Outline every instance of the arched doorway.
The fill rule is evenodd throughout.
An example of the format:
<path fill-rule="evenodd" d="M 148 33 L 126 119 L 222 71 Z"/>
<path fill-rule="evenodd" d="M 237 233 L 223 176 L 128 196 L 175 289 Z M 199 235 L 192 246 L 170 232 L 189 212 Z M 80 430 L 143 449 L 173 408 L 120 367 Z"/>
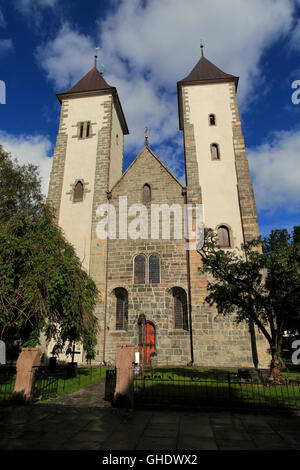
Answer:
<path fill-rule="evenodd" d="M 143 362 L 143 350 L 144 348 L 145 360 L 145 365 L 150 365 L 150 357 L 151 353 L 155 351 L 155 344 L 156 336 L 155 327 L 153 323 L 146 321 L 144 317 L 141 322 L 139 320 L 139 361 L 141 365 Z"/>

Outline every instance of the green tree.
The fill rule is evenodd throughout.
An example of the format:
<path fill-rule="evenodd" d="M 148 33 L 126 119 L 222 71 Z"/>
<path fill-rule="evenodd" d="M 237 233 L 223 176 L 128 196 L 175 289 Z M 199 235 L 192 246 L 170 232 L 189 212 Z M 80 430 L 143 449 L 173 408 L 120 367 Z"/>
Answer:
<path fill-rule="evenodd" d="M 66 344 L 70 345 L 77 341 L 82 343 L 85 351 L 89 357 L 94 357 L 94 348 L 96 343 L 97 321 L 93 313 L 97 295 L 97 288 L 93 281 L 82 268 L 80 260 L 76 255 L 73 248 L 65 239 L 60 229 L 54 224 L 52 214 L 45 206 L 37 216 L 29 216 L 23 212 L 11 217 L 0 229 L 0 338 L 8 342 L 18 339 L 23 347 L 38 345 L 41 333 L 45 334 L 47 339 L 53 338 L 59 351 Z"/>
<path fill-rule="evenodd" d="M 278 382 L 282 381 L 281 372 L 281 355 L 283 334 L 285 330 L 299 329 L 300 323 L 300 245 L 298 241 L 299 230 L 295 228 L 293 241 L 286 230 L 280 230 L 272 231 L 271 235 L 262 240 L 255 240 L 241 246 L 241 250 L 222 250 L 218 245 L 215 232 L 209 228 L 206 232 L 204 246 L 199 252 L 203 261 L 200 271 L 209 275 L 207 302 L 211 305 L 215 304 L 219 313 L 226 315 L 233 315 L 237 323 L 247 321 L 250 327 L 253 322 L 263 334 L 270 346 L 271 358 L 271 370 L 270 379 Z"/>
<path fill-rule="evenodd" d="M 26 212 L 29 216 L 37 214 L 43 208 L 44 198 L 41 192 L 41 180 L 38 173 L 38 167 L 31 164 L 24 165 L 20 165 L 17 160 L 12 158 L 10 154 L 4 151 L 3 147 L 0 144 L 0 179 L 1 183 L 0 188 L 0 222 L 6 221 L 15 214 L 21 212 Z"/>

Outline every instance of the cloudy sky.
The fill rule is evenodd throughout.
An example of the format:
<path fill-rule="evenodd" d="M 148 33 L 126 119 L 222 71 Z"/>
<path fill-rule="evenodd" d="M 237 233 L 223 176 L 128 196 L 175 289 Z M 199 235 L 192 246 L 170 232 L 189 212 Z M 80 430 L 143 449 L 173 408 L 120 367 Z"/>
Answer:
<path fill-rule="evenodd" d="M 177 105 L 176 82 L 188 75 L 200 57 L 200 37 L 205 42 L 205 56 L 224 71 L 240 77 L 238 97 L 248 157 L 253 180 L 261 231 L 264 236 L 273 228 L 292 227 L 300 222 L 300 109 L 300 94 L 293 86 L 300 85 L 300 0 L 188 0 L 13 0 L 0 0 L 0 78 L 6 85 L 6 104 L 0 104 L 0 143 L 22 162 L 32 162 L 40 167 L 45 194 L 47 190 L 59 116 L 59 102 L 54 94 L 67 89 L 92 68 L 95 47 L 99 47 L 99 63 L 104 65 L 104 77 L 109 84 L 117 87 L 130 132 L 125 139 L 125 169 L 143 147 L 145 125 L 149 128 L 150 146 L 162 161 L 184 182 L 182 135 L 179 130 Z"/>

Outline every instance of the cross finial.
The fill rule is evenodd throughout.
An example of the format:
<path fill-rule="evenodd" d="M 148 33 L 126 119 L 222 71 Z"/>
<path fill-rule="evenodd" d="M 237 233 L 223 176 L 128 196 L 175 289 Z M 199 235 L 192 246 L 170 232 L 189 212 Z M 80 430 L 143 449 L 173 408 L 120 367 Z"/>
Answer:
<path fill-rule="evenodd" d="M 147 146 L 148 146 L 149 142 L 148 144 L 148 137 L 147 132 L 148 134 L 148 129 L 149 128 L 145 127 L 145 138 L 144 145 Z"/>
<path fill-rule="evenodd" d="M 97 63 L 98 54 L 97 52 L 99 49 L 99 47 L 96 47 L 95 49 L 94 62 L 94 66 L 96 69 Z"/>
<path fill-rule="evenodd" d="M 203 48 L 204 48 L 203 42 L 203 38 L 200 38 L 200 42 L 201 54 L 201 58 L 205 57 L 204 56 Z"/>

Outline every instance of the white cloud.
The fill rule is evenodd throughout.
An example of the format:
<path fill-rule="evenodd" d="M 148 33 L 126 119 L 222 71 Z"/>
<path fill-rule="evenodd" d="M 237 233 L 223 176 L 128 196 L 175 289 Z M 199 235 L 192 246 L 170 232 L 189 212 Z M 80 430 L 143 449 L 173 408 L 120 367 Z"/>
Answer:
<path fill-rule="evenodd" d="M 300 212 L 300 161 L 299 157 L 300 139 L 300 130 L 293 132 L 278 132 L 269 138 L 269 142 L 262 145 L 254 149 L 248 150 L 248 158 L 254 184 L 254 190 L 258 209 L 267 211 L 271 213 L 277 210 L 284 210 L 287 212 Z"/>
<path fill-rule="evenodd" d="M 43 11 L 48 8 L 54 8 L 58 2 L 58 0 L 14 0 L 14 6 L 18 12 L 22 14 L 29 21 L 34 23 L 36 27 L 40 27 L 43 17 Z"/>
<path fill-rule="evenodd" d="M 36 54 L 37 59 L 59 91 L 72 85 L 84 75 L 93 65 L 94 46 L 100 45 L 100 62 L 105 63 L 104 75 L 109 84 L 117 86 L 131 135 L 126 140 L 126 148 L 139 150 L 142 145 L 145 125 L 149 127 L 152 142 L 158 143 L 177 136 L 178 124 L 176 93 L 176 82 L 187 76 L 200 57 L 200 36 L 204 36 L 205 54 L 210 60 L 226 72 L 240 76 L 239 101 L 243 106 L 248 103 L 258 72 L 262 80 L 263 71 L 258 69 L 261 56 L 266 47 L 281 35 L 289 32 L 292 24 L 293 6 L 291 0 L 252 0 L 248 2 L 241 0 L 228 0 L 224 2 L 217 0 L 154 0 L 146 2 L 139 0 L 124 0 L 114 4 L 114 9 L 107 13 L 106 19 L 98 21 L 94 37 L 85 35 L 69 24 L 64 24 L 58 32 L 56 37 L 38 48 Z"/>
<path fill-rule="evenodd" d="M 5 28 L 6 26 L 6 22 L 2 11 L 1 10 L 0 8 L 0 27 Z"/>
<path fill-rule="evenodd" d="M 32 136 L 30 135 L 22 135 L 16 136 L 0 130 L 0 144 L 3 146 L 4 150 L 11 153 L 13 157 L 17 158 L 20 164 L 24 164 L 31 163 L 38 166 L 40 175 L 42 179 L 42 190 L 44 195 L 47 195 L 52 162 L 52 158 L 47 157 L 51 155 L 52 145 L 48 137 L 41 135 Z"/>
<path fill-rule="evenodd" d="M 79 33 L 76 29 L 71 29 L 68 23 L 62 26 L 54 40 L 38 47 L 35 56 L 39 63 L 46 71 L 48 79 L 52 80 L 57 88 L 61 91 L 73 84 L 80 78 L 89 71 L 93 64 L 94 46 L 91 38 Z"/>
<path fill-rule="evenodd" d="M 13 43 L 11 39 L 3 39 L 1 40 L 0 41 L 0 56 L 8 52 L 14 51 L 13 50 L 14 48 Z"/>

